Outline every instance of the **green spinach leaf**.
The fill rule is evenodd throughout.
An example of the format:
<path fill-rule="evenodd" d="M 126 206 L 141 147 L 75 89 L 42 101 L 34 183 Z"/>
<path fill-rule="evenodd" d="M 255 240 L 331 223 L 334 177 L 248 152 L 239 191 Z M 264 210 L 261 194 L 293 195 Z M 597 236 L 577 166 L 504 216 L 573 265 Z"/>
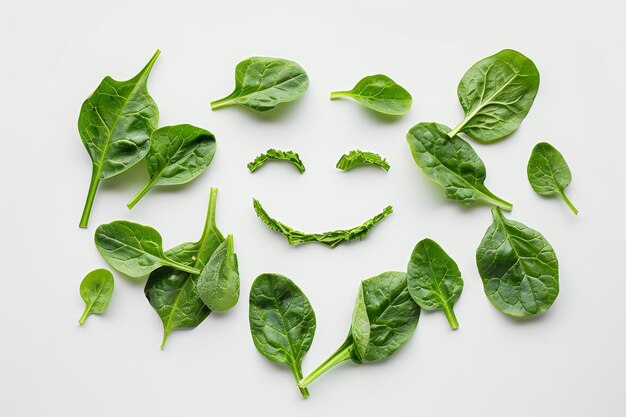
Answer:
<path fill-rule="evenodd" d="M 97 229 L 95 235 L 95 243 L 99 252 L 110 265 L 117 270 L 131 277 L 142 277 L 161 266 L 168 266 L 194 274 L 200 274 L 200 270 L 171 259 L 163 252 L 162 237 L 154 228 L 129 221 L 118 220 L 107 224 L 100 225 Z"/>
<path fill-rule="evenodd" d="M 150 135 L 158 127 L 159 114 L 157 105 L 147 91 L 147 81 L 152 68 L 161 51 L 157 51 L 146 66 L 134 77 L 126 81 L 118 81 L 107 76 L 88 99 L 82 105 L 78 122 L 79 133 L 92 161 L 92 174 L 88 193 L 79 226 L 86 229 L 94 200 L 100 181 L 119 175 L 140 161 L 148 153 L 150 146 Z"/>
<path fill-rule="evenodd" d="M 216 149 L 216 141 L 214 135 L 209 131 L 187 124 L 162 127 L 153 132 L 151 138 L 151 147 L 146 157 L 147 168 L 150 179 L 128 205 L 129 210 L 135 206 L 142 197 L 155 186 L 179 185 L 189 182 L 204 172 L 213 159 Z"/>
<path fill-rule="evenodd" d="M 412 98 L 408 91 L 396 83 L 390 78 L 382 74 L 367 76 L 360 80 L 352 90 L 348 91 L 337 91 L 331 93 L 331 99 L 335 99 L 343 97 L 349 97 L 371 109 L 380 113 L 391 115 L 402 115 L 406 113 L 410 110 L 412 103 Z"/>
<path fill-rule="evenodd" d="M 565 202 L 575 215 L 579 214 L 577 209 L 565 194 L 565 189 L 570 183 L 572 178 L 570 170 L 564 158 L 560 152 L 550 144 L 545 142 L 540 142 L 533 149 L 528 163 L 527 170 L 528 179 L 534 191 L 541 195 L 548 196 L 558 194 Z"/>
<path fill-rule="evenodd" d="M 414 160 L 429 179 L 438 184 L 444 189 L 446 198 L 459 201 L 462 205 L 471 205 L 477 201 L 481 201 L 498 206 L 506 210 L 512 210 L 512 205 L 493 194 L 484 185 L 486 174 L 486 169 L 483 162 L 468 142 L 456 136 L 449 139 L 448 135 L 449 128 L 441 124 L 428 122 L 429 123 L 420 123 L 412 127 L 406 135 Z"/>
<path fill-rule="evenodd" d="M 463 282 L 460 271 L 456 263 L 437 243 L 430 239 L 423 239 L 415 246 L 408 264 L 407 273 L 408 290 L 413 300 L 423 309 L 429 311 L 442 309 L 452 329 L 458 329 L 458 322 L 453 310 L 453 306 L 460 296 L 463 288 Z"/>
<path fill-rule="evenodd" d="M 465 115 L 464 120 L 448 134 L 451 139 L 461 132 L 478 141 L 487 143 L 497 141 L 509 135 L 517 129 L 528 113 L 533 103 L 539 87 L 540 79 L 539 73 L 534 63 L 524 55 L 514 50 L 503 50 L 474 64 L 466 73 L 461 80 L 458 87 L 458 96 Z"/>
<path fill-rule="evenodd" d="M 389 172 L 390 166 L 386 159 L 375 153 L 358 150 L 352 150 L 347 154 L 342 155 L 342 156 L 335 167 L 346 172 L 356 167 L 368 165 L 378 166 L 384 170 Z"/>
<path fill-rule="evenodd" d="M 287 365 L 292 371 L 297 383 L 302 377 L 301 364 L 304 356 L 310 347 L 315 333 L 316 325 L 316 320 L 314 312 L 307 297 L 289 278 L 276 274 L 262 274 L 257 277 L 251 287 L 249 301 L 250 305 L 249 316 L 250 327 L 254 344 L 259 352 L 268 359 L 273 362 Z M 299 389 L 303 397 L 308 397 L 310 392 L 304 387 Z"/>
<path fill-rule="evenodd" d="M 338 364 L 349 359 L 358 364 L 386 359 L 394 353 L 406 343 L 414 333 L 419 318 L 420 308 L 412 299 L 407 289 L 407 275 L 403 272 L 386 272 L 361 282 L 353 314 L 351 327 L 347 338 L 340 348 L 317 368 L 298 383 L 300 387 L 305 388 L 317 378 Z"/>
<path fill-rule="evenodd" d="M 85 276 L 80 285 L 80 294 L 86 306 L 82 315 L 79 320 L 79 324 L 82 326 L 89 315 L 94 314 L 101 314 L 105 312 L 108 307 L 114 288 L 114 282 L 112 273 L 106 269 L 96 269 Z"/>
<path fill-rule="evenodd" d="M 225 241 L 220 244 L 214 251 L 199 277 L 197 284 L 197 291 L 204 304 L 213 311 L 225 311 L 235 306 L 238 302 L 240 290 L 240 283 L 237 257 L 234 251 L 233 235 L 228 235 Z"/>
<path fill-rule="evenodd" d="M 342 243 L 358 239 L 362 240 L 375 225 L 393 212 L 392 206 L 388 206 L 380 213 L 360 225 L 350 229 L 310 234 L 298 231 L 270 217 L 263 208 L 258 200 L 253 199 L 253 205 L 257 215 L 269 228 L 282 234 L 287 238 L 290 245 L 296 245 L 309 242 L 318 242 L 324 244 L 333 248 Z"/>
<path fill-rule="evenodd" d="M 253 172 L 265 164 L 268 160 L 282 160 L 290 162 L 294 166 L 298 169 L 300 173 L 305 173 L 305 167 L 298 154 L 292 151 L 285 151 L 272 149 L 268 149 L 266 152 L 256 157 L 255 160 L 247 164 L 248 169 Z"/>
<path fill-rule="evenodd" d="M 492 209 L 493 223 L 487 230 L 476 252 L 477 265 L 483 282 L 485 293 L 493 305 L 505 314 L 517 317 L 527 317 L 546 311 L 554 302 L 559 292 L 558 269 L 558 262 L 554 249 L 540 233 L 518 222 L 506 219 L 498 207 Z"/>
<path fill-rule="evenodd" d="M 225 98 L 211 102 L 211 106 L 213 110 L 230 105 L 239 104 L 258 111 L 266 111 L 272 109 L 280 103 L 293 101 L 302 96 L 308 87 L 309 81 L 307 74 L 301 66 L 292 61 L 284 59 L 267 57 L 252 57 L 239 63 L 235 70 L 235 90 Z"/>
<path fill-rule="evenodd" d="M 182 271 L 166 266 L 155 270 L 151 273 L 144 290 L 146 297 L 161 319 L 163 324 L 164 330 L 161 349 L 163 349 L 167 339 L 172 330 L 183 328 L 193 328 L 197 326 L 212 312 L 204 303 L 200 297 L 197 290 L 198 275 Z M 217 227 L 215 219 L 217 198 L 217 189 L 212 187 L 207 215 L 203 232 L 199 241 L 184 243 L 166 251 L 166 255 L 171 259 L 182 264 L 190 265 L 202 271 L 215 251 L 225 239 Z"/>

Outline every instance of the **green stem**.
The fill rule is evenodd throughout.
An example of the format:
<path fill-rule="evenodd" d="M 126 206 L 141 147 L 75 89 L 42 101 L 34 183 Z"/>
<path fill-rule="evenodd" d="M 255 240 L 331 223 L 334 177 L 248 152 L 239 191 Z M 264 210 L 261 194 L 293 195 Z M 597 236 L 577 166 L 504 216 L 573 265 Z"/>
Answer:
<path fill-rule="evenodd" d="M 304 388 L 308 387 L 311 383 L 330 369 L 340 363 L 350 359 L 353 348 L 352 341 L 345 343 L 326 360 L 307 376 L 301 380 L 298 384 L 299 387 Z"/>
<path fill-rule="evenodd" d="M 233 104 L 232 99 L 231 99 L 227 97 L 222 99 L 214 101 L 210 103 L 211 109 L 214 110 Z"/>
<path fill-rule="evenodd" d="M 164 328 L 164 331 L 161 346 L 160 344 L 160 349 L 163 350 L 165 350 L 164 349 L 166 342 L 171 330 L 165 330 Z"/>
<path fill-rule="evenodd" d="M 331 92 L 330 95 L 330 99 L 332 100 L 346 96 L 347 96 L 351 93 L 348 91 L 337 91 L 335 92 Z"/>
<path fill-rule="evenodd" d="M 82 315 L 79 320 L 79 324 L 82 326 L 89 315 L 91 308 L 91 306 L 87 305 Z"/>
<path fill-rule="evenodd" d="M 448 136 L 449 138 L 453 138 L 455 136 L 464 128 L 466 123 L 467 123 L 467 118 L 466 118 L 457 126 L 449 132 L 448 131 Z"/>
<path fill-rule="evenodd" d="M 176 269 L 196 275 L 198 275 L 202 272 L 199 269 L 188 266 L 177 262 L 171 261 L 167 261 L 164 265 L 170 266 Z"/>
<path fill-rule="evenodd" d="M 302 373 L 300 366 L 293 366 L 292 369 L 293 374 L 297 383 L 301 380 L 303 376 Z M 298 386 L 299 389 L 303 398 L 308 398 L 310 394 L 307 388 Z"/>
<path fill-rule="evenodd" d="M 93 205 L 94 199 L 99 185 L 100 179 L 100 175 L 98 170 L 95 165 L 92 168 L 92 172 L 89 189 L 83 211 L 79 225 L 79 227 L 83 228 L 87 228 L 91 210 Z"/>
<path fill-rule="evenodd" d="M 483 200 L 489 203 L 501 208 L 507 211 L 511 211 L 513 206 L 512 204 L 498 197 L 492 193 L 486 188 L 478 190 L 484 195 Z"/>
<path fill-rule="evenodd" d="M 578 210 L 565 194 L 563 191 L 560 191 L 560 194 L 562 198 L 575 215 L 579 214 L 578 213 Z"/>
<path fill-rule="evenodd" d="M 129 210 L 133 208 L 141 199 L 152 187 L 154 179 L 149 180 L 144 186 L 138 193 L 127 205 L 127 206 Z"/>
<path fill-rule="evenodd" d="M 457 319 L 452 307 L 447 305 L 448 304 L 443 304 L 443 310 L 446 317 L 450 325 L 451 329 L 456 330 L 459 328 L 458 320 Z"/>
<path fill-rule="evenodd" d="M 218 188 L 212 187 L 210 190 L 210 197 L 209 202 L 205 224 L 203 232 L 203 237 L 209 229 L 216 229 L 216 208 Z"/>

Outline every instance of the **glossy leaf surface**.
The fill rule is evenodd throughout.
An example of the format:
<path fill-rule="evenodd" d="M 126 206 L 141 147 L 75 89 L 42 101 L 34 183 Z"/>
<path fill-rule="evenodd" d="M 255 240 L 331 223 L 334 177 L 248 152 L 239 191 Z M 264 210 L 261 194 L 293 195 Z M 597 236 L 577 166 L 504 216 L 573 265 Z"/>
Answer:
<path fill-rule="evenodd" d="M 253 172 L 262 166 L 267 162 L 271 160 L 280 160 L 289 162 L 298 169 L 300 173 L 305 173 L 305 167 L 298 154 L 292 151 L 285 151 L 272 149 L 268 149 L 266 152 L 258 156 L 251 162 L 247 164 L 248 169 Z"/>
<path fill-rule="evenodd" d="M 240 282 L 237 256 L 234 251 L 233 237 L 230 235 L 214 251 L 199 277 L 197 284 L 197 291 L 204 304 L 213 311 L 225 311 L 235 306 L 238 302 L 240 291 Z"/>
<path fill-rule="evenodd" d="M 358 150 L 353 150 L 346 154 L 342 155 L 342 156 L 335 167 L 346 172 L 356 167 L 370 165 L 379 167 L 385 171 L 389 171 L 390 166 L 386 159 L 375 153 Z"/>
<path fill-rule="evenodd" d="M 352 90 L 348 91 L 339 91 L 331 93 L 331 99 L 346 97 L 351 98 L 371 109 L 380 113 L 391 115 L 401 115 L 406 113 L 410 110 L 412 103 L 412 98 L 408 91 L 396 83 L 386 75 L 380 74 L 367 76 L 360 80 Z"/>
<path fill-rule="evenodd" d="M 85 309 L 79 321 L 79 325 L 83 325 L 88 316 L 92 314 L 103 314 L 107 309 L 113 293 L 114 287 L 114 281 L 112 273 L 106 269 L 96 269 L 85 276 L 80 285 L 80 293 L 81 297 L 85 303 Z"/>
<path fill-rule="evenodd" d="M 478 247 L 476 254 L 477 265 L 483 282 L 485 293 L 494 306 L 503 313 L 517 317 L 527 317 L 544 312 L 554 303 L 559 291 L 559 281 L 558 262 L 554 249 L 540 233 L 516 221 L 506 219 L 498 208 L 492 208 L 493 221 Z"/>

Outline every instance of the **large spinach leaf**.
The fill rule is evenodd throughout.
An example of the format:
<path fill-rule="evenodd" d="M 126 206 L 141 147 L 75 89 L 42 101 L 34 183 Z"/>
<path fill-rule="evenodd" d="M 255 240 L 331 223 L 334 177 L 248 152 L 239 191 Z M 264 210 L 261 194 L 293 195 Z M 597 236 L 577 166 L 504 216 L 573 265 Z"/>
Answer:
<path fill-rule="evenodd" d="M 265 153 L 258 155 L 254 160 L 247 164 L 248 169 L 253 172 L 265 164 L 268 160 L 281 160 L 290 162 L 292 165 L 298 169 L 300 173 L 305 173 L 305 167 L 298 154 L 295 152 L 289 150 L 287 151 L 272 149 L 268 149 Z"/>
<path fill-rule="evenodd" d="M 503 313 L 517 317 L 527 317 L 546 311 L 554 303 L 559 291 L 558 261 L 554 249 L 540 233 L 518 222 L 506 219 L 498 207 L 492 209 L 493 223 L 487 230 L 476 252 L 477 265 L 483 282 L 485 293 L 494 306 Z"/>
<path fill-rule="evenodd" d="M 446 198 L 459 201 L 462 205 L 471 205 L 477 201 L 481 201 L 498 206 L 506 210 L 511 210 L 512 205 L 493 194 L 484 185 L 486 170 L 484 163 L 469 144 L 458 136 L 448 137 L 449 128 L 438 123 L 424 122 L 413 126 L 406 135 L 413 157 L 426 176 L 444 189 Z"/>
<path fill-rule="evenodd" d="M 79 320 L 79 324 L 82 326 L 89 315 L 94 314 L 102 314 L 108 307 L 114 288 L 114 282 L 112 273 L 106 269 L 96 269 L 85 276 L 80 285 L 80 295 L 86 305 L 83 313 Z"/>
<path fill-rule="evenodd" d="M 88 99 L 82 105 L 78 122 L 78 128 L 82 141 L 92 160 L 92 174 L 88 193 L 79 226 L 86 229 L 94 200 L 100 181 L 119 175 L 140 161 L 148 153 L 150 146 L 150 135 L 158 127 L 159 114 L 157 105 L 147 91 L 147 81 L 151 70 L 160 53 L 158 49 L 146 66 L 134 77 L 126 81 L 118 81 L 107 76 Z"/>
<path fill-rule="evenodd" d="M 199 325 L 209 314 L 211 310 L 204 304 L 197 291 L 198 275 L 185 272 L 166 266 L 158 269 L 151 273 L 144 290 L 146 297 L 161 319 L 163 323 L 164 332 L 161 346 L 163 350 L 167 339 L 172 330 L 183 328 L 193 328 Z M 200 240 L 194 242 L 184 243 L 166 251 L 166 255 L 177 262 L 193 266 L 196 269 L 202 270 L 209 261 L 213 253 L 225 239 L 217 227 L 215 219 L 217 198 L 217 189 L 212 187 L 205 225 Z"/>
<path fill-rule="evenodd" d="M 565 194 L 565 189 L 570 183 L 572 178 L 570 170 L 564 158 L 560 152 L 550 144 L 545 142 L 540 142 L 533 149 L 528 163 L 527 170 L 528 179 L 534 191 L 541 195 L 549 196 L 552 195 L 559 195 L 565 202 L 575 215 L 579 214 L 577 209 Z"/>
<path fill-rule="evenodd" d="M 262 274 L 257 277 L 252 285 L 250 292 L 250 303 L 249 320 L 253 341 L 258 351 L 269 360 L 278 363 L 287 365 L 292 371 L 297 383 L 302 377 L 301 364 L 304 356 L 310 347 L 315 333 L 316 325 L 315 314 L 306 295 L 289 278 L 276 274 Z M 309 397 L 308 389 L 303 386 L 300 390 L 303 397 Z"/>
<path fill-rule="evenodd" d="M 343 97 L 349 97 L 371 109 L 380 113 L 391 115 L 402 115 L 406 113 L 410 110 L 412 103 L 412 98 L 408 91 L 396 83 L 386 75 L 380 74 L 367 76 L 360 80 L 352 90 L 346 91 L 337 91 L 331 93 L 331 100 Z"/>
<path fill-rule="evenodd" d="M 386 272 L 361 282 L 353 314 L 351 327 L 346 341 L 325 361 L 317 368 L 298 383 L 300 387 L 305 388 L 317 378 L 338 364 L 349 359 L 358 364 L 386 359 L 394 353 L 406 343 L 414 333 L 419 318 L 420 308 L 412 299 L 407 289 L 407 275 L 403 272 Z"/>
<path fill-rule="evenodd" d="M 393 212 L 392 206 L 388 206 L 380 213 L 360 225 L 350 229 L 342 230 L 338 230 L 321 233 L 308 234 L 294 229 L 270 217 L 260 204 L 258 200 L 253 199 L 254 208 L 257 215 L 269 228 L 282 234 L 287 238 L 290 245 L 296 245 L 309 242 L 318 242 L 324 244 L 333 248 L 342 243 L 358 239 L 362 240 L 375 225 Z"/>
<path fill-rule="evenodd" d="M 293 101 L 302 96 L 308 87 L 309 81 L 307 74 L 301 66 L 292 61 L 284 59 L 267 57 L 253 57 L 240 62 L 235 68 L 235 90 L 225 98 L 211 102 L 211 106 L 213 110 L 229 105 L 238 104 L 260 111 L 266 111 L 272 109 L 280 103 Z"/>
<path fill-rule="evenodd" d="M 379 167 L 385 171 L 389 171 L 390 166 L 386 159 L 375 153 L 358 150 L 351 150 L 348 154 L 344 154 L 337 163 L 336 168 L 347 172 L 348 171 L 356 167 L 370 165 Z"/>
<path fill-rule="evenodd" d="M 460 296 L 463 288 L 463 282 L 460 271 L 456 263 L 437 243 L 430 239 L 422 239 L 415 247 L 411 255 L 407 270 L 407 282 L 409 292 L 414 301 L 423 309 L 429 311 L 442 309 L 452 329 L 458 329 L 458 322 L 452 307 Z"/>
<path fill-rule="evenodd" d="M 110 265 L 117 270 L 131 277 L 142 277 L 161 266 L 167 266 L 197 275 L 201 270 L 186 265 L 171 258 L 163 251 L 162 238 L 158 231 L 151 227 L 128 221 L 118 220 L 107 224 L 100 225 L 97 229 L 95 235 L 95 243 L 99 252 Z"/>
<path fill-rule="evenodd" d="M 146 163 L 149 176 L 149 180 L 133 199 L 127 204 L 130 210 L 149 191 L 155 186 L 179 185 L 189 182 L 205 171 L 213 159 L 216 149 L 216 140 L 212 133 L 204 129 L 187 124 L 162 127 L 153 132 L 151 138 L 151 147 L 146 157 Z"/>
<path fill-rule="evenodd" d="M 504 138 L 516 130 L 528 113 L 533 103 L 539 87 L 540 79 L 539 73 L 534 63 L 524 55 L 514 50 L 503 50 L 474 64 L 466 73 L 461 80 L 458 87 L 458 96 L 465 115 L 464 120 L 448 134 L 452 138 L 461 132 L 480 142 L 493 142 Z"/>
<path fill-rule="evenodd" d="M 213 311 L 225 311 L 235 306 L 239 299 L 240 287 L 240 283 L 237 257 L 234 251 L 233 235 L 228 235 L 225 241 L 218 246 L 214 252 L 198 278 L 197 289 L 198 294 L 206 306 Z"/>

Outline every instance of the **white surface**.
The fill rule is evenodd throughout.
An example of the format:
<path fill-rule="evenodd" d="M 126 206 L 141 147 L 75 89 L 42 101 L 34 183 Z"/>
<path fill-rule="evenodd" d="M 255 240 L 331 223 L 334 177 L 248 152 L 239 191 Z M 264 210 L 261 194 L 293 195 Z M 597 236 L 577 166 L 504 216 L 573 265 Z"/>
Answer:
<path fill-rule="evenodd" d="M 626 63 L 623 1 L 458 2 L 292 2 L 68 1 L 4 2 L 0 13 L 2 149 L 1 251 L 3 260 L 0 347 L 0 416 L 214 416 L 239 415 L 306 416 L 346 415 L 495 416 L 623 416 L 626 281 L 624 275 L 624 185 Z M 487 206 L 465 209 L 445 199 L 414 164 L 403 135 L 419 120 L 455 124 L 463 115 L 455 93 L 458 80 L 473 63 L 504 48 L 515 48 L 532 58 L 541 72 L 541 89 L 529 115 L 515 135 L 497 145 L 475 147 L 488 168 L 487 187 L 516 206 L 511 217 L 541 231 L 555 247 L 560 261 L 561 292 L 552 309 L 540 318 L 519 322 L 498 313 L 485 297 L 474 261 L 476 247 L 492 220 Z M 344 341 L 359 280 L 393 269 L 404 269 L 415 242 L 427 236 L 439 242 L 460 264 L 466 287 L 455 309 L 461 328 L 450 332 L 443 313 L 423 313 L 414 338 L 395 356 L 386 362 L 361 366 L 345 363 L 312 384 L 310 399 L 302 400 L 287 369 L 273 365 L 256 352 L 249 335 L 247 296 L 252 279 L 261 272 L 278 272 L 293 278 L 309 297 L 317 315 L 317 334 L 303 365 L 306 374 Z M 143 281 L 134 283 L 116 273 L 116 289 L 108 313 L 90 317 L 83 329 L 76 324 L 83 308 L 77 287 L 87 271 L 106 266 L 91 241 L 96 225 L 121 218 L 152 225 L 163 234 L 166 246 L 196 239 L 201 232 L 210 186 L 219 186 L 217 221 L 222 232 L 234 234 L 242 281 L 241 303 L 231 312 L 212 315 L 194 331 L 173 331 L 164 352 L 159 350 L 162 323 L 143 296 Z M 192 123 L 212 130 L 218 138 L 218 151 L 210 169 L 193 183 L 175 190 L 154 190 L 129 213 L 125 205 L 147 178 L 143 164 L 101 185 L 87 231 L 77 227 L 89 181 L 90 163 L 75 127 L 80 105 L 106 74 L 124 80 L 135 74 L 158 47 L 162 52 L 148 86 L 161 111 L 161 124 Z M 234 65 L 251 55 L 280 56 L 296 60 L 307 70 L 312 84 L 302 100 L 262 115 L 236 107 L 210 112 L 209 102 L 232 92 Z M 259 221 L 252 210 L 252 196 L 258 197 L 270 214 L 307 232 L 354 226 L 392 203 L 395 212 L 363 241 L 331 249 L 314 244 L 293 248 Z M 329 91 L 349 88 L 364 75 L 386 73 L 414 94 L 414 107 L 407 116 L 390 122 L 347 100 L 330 102 Z M 547 139 L 563 153 L 575 177 L 567 192 L 581 213 L 575 218 L 562 201 L 538 197 L 527 183 L 525 167 L 533 145 Z M 333 168 L 342 153 L 355 148 L 379 152 L 391 162 L 390 173 L 366 168 L 346 174 Z M 300 176 L 292 166 L 275 163 L 251 175 L 245 164 L 269 146 L 298 151 L 308 170 Z"/>

